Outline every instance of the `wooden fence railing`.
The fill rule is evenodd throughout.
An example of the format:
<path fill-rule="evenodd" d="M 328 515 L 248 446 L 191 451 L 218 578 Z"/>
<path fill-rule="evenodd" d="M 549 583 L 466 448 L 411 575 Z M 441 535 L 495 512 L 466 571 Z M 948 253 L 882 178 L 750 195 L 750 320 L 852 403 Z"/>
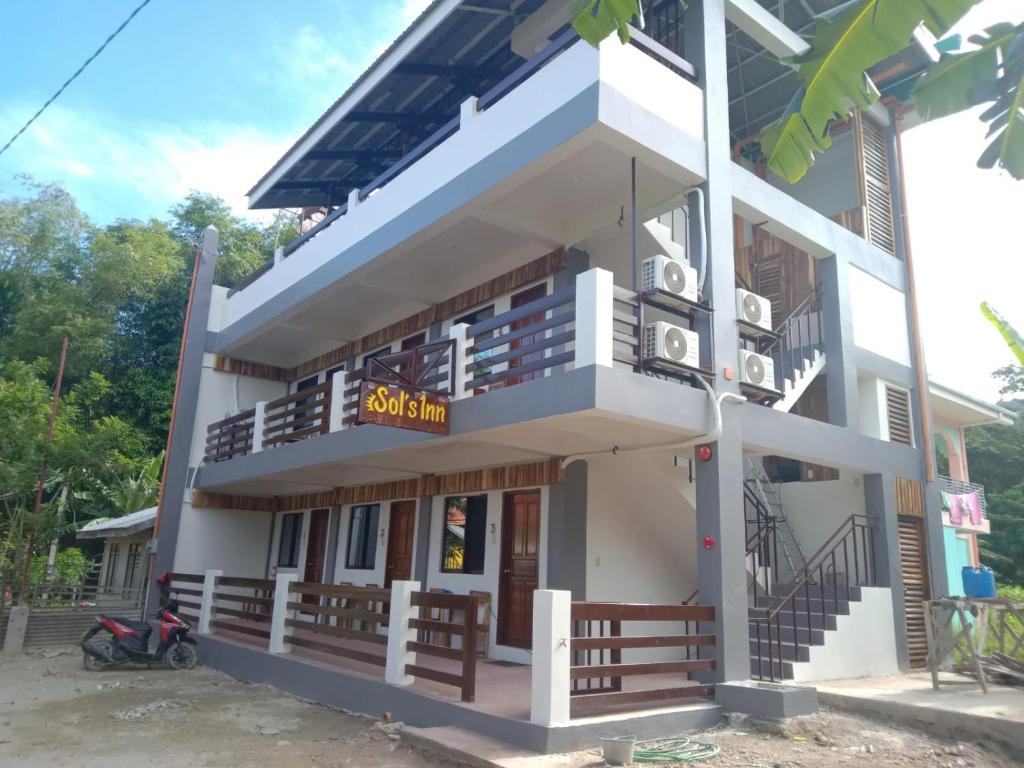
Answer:
<path fill-rule="evenodd" d="M 217 578 L 213 595 L 214 601 L 213 617 L 210 622 L 211 627 L 242 634 L 268 639 L 270 635 L 269 627 L 273 606 L 275 582 L 271 580 L 222 576 Z"/>
<path fill-rule="evenodd" d="M 459 688 L 462 702 L 471 702 L 475 701 L 477 650 L 477 617 L 479 596 L 473 595 L 459 595 L 422 592 L 413 592 L 412 605 L 420 609 L 420 618 L 410 618 L 409 627 L 418 631 L 418 640 L 407 642 L 407 650 L 426 656 L 460 663 L 458 672 L 428 667 L 421 663 L 406 665 L 406 674 Z M 460 638 L 459 648 L 438 644 L 442 638 L 449 639 L 453 636 Z M 459 616 L 459 623 L 442 620 L 446 617 Z M 432 642 L 437 637 L 439 642 Z"/>
<path fill-rule="evenodd" d="M 200 574 L 175 573 L 170 574 L 171 581 L 170 588 L 170 593 L 178 602 L 181 615 L 191 621 L 198 621 L 203 592 L 204 576 Z"/>
<path fill-rule="evenodd" d="M 253 446 L 253 432 L 255 424 L 255 409 L 248 409 L 225 419 L 208 425 L 205 452 L 205 462 L 210 463 L 215 463 L 251 453 Z"/>
<path fill-rule="evenodd" d="M 639 328 L 640 320 L 640 300 L 638 294 L 630 290 L 615 285 L 613 295 L 613 360 L 636 367 L 640 365 L 640 335 L 643 331 Z"/>
<path fill-rule="evenodd" d="M 715 659 L 701 658 L 700 647 L 714 645 L 715 634 L 700 633 L 697 622 L 711 623 L 716 619 L 714 606 L 690 605 L 663 605 L 575 602 L 571 609 L 573 636 L 570 643 L 574 661 L 569 673 L 572 683 L 570 711 L 572 717 L 588 716 L 611 707 L 635 704 L 648 704 L 713 695 L 713 686 L 689 684 L 648 689 L 623 690 L 623 677 L 658 675 L 683 675 L 682 681 L 688 681 L 689 672 L 715 669 Z M 623 661 L 623 650 L 667 649 L 682 648 L 679 659 L 637 661 Z M 624 622 L 665 622 L 673 625 L 663 634 L 631 634 L 622 632 Z"/>
<path fill-rule="evenodd" d="M 473 325 L 467 331 L 468 342 L 466 371 L 468 378 L 464 388 L 468 391 L 480 390 L 486 387 L 506 387 L 544 376 L 547 370 L 572 362 L 575 358 L 575 351 L 566 347 L 575 342 L 575 286 L 544 297 Z"/>
<path fill-rule="evenodd" d="M 390 590 L 365 587 L 330 585 L 295 581 L 290 587 L 290 596 L 299 596 L 296 600 L 289 599 L 287 607 L 296 614 L 296 618 L 286 619 L 285 625 L 293 630 L 285 636 L 285 642 L 295 646 L 381 667 L 386 665 L 387 628 L 389 621 L 387 602 L 390 598 Z M 367 644 L 367 648 L 354 648 L 329 641 L 338 639 L 359 641 Z M 310 621 L 297 616 L 313 617 Z M 311 639 L 308 635 L 316 636 L 321 639 Z"/>
<path fill-rule="evenodd" d="M 266 448 L 327 433 L 329 428 L 331 382 L 327 381 L 319 385 L 298 391 L 267 403 L 265 411 L 262 445 Z"/>

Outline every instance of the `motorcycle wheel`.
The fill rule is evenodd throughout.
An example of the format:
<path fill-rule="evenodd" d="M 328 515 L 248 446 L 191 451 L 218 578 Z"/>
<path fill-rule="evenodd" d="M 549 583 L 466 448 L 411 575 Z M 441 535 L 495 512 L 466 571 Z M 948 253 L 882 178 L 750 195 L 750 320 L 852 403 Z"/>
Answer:
<path fill-rule="evenodd" d="M 108 663 L 88 653 L 83 652 L 83 665 L 86 671 L 95 672 L 102 670 Z M 89 643 L 98 651 L 109 657 L 113 655 L 113 648 L 111 642 L 104 640 Z"/>
<path fill-rule="evenodd" d="M 191 670 L 197 665 L 198 659 L 198 654 L 195 646 L 189 643 L 176 643 L 169 647 L 165 653 L 165 661 L 172 669 L 179 670 Z"/>

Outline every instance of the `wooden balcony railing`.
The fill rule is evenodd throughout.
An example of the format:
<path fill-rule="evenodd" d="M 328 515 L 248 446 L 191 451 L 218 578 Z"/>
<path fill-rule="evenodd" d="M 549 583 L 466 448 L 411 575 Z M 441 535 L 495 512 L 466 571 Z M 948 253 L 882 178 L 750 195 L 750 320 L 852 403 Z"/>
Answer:
<path fill-rule="evenodd" d="M 293 442 L 328 432 L 331 401 L 331 382 L 325 382 L 314 387 L 300 390 L 266 404 L 262 437 L 262 447 L 266 448 L 289 442 Z"/>
<path fill-rule="evenodd" d="M 209 425 L 206 432 L 205 463 L 215 463 L 251 453 L 253 448 L 253 439 L 255 422 L 255 409 L 247 409 L 237 414 Z"/>

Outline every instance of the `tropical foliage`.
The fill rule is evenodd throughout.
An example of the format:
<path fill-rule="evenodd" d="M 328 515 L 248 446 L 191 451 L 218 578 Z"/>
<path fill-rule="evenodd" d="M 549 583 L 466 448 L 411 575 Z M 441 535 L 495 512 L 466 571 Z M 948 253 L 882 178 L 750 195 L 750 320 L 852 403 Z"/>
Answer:
<path fill-rule="evenodd" d="M 771 170 L 791 183 L 799 181 L 814 162 L 815 154 L 831 147 L 829 128 L 833 120 L 848 118 L 850 104 L 867 110 L 881 95 L 867 74 L 869 68 L 907 47 L 915 30 L 923 23 L 935 37 L 942 37 L 978 0 L 859 0 L 835 15 L 818 17 L 811 49 L 790 62 L 798 66 L 797 75 L 803 84 L 793 97 L 781 118 L 763 130 L 761 142 Z"/>
<path fill-rule="evenodd" d="M 995 326 L 1002 336 L 1020 364 L 1024 366 L 1024 340 L 1018 332 L 999 314 L 984 301 L 981 306 L 982 314 Z"/>
<path fill-rule="evenodd" d="M 0 445 L 0 585 L 18 579 L 28 533 L 35 533 L 35 556 L 44 555 L 53 539 L 70 545 L 75 529 L 91 518 L 122 515 L 154 504 L 170 412 L 184 312 L 195 251 L 203 228 L 212 223 L 219 229 L 218 282 L 230 286 L 271 257 L 275 245 L 296 235 L 295 227 L 284 218 L 265 227 L 239 219 L 217 198 L 193 192 L 171 210 L 166 220 L 118 221 L 99 227 L 88 219 L 63 188 L 26 181 L 23 195 L 0 199 L 0 422 L 4 429 Z M 60 342 L 66 334 L 71 341 L 52 445 L 45 444 Z M 44 454 L 49 466 L 40 515 L 31 514 Z"/>
<path fill-rule="evenodd" d="M 580 37 L 595 47 L 613 32 L 617 33 L 621 43 L 629 42 L 629 24 L 635 19 L 641 19 L 639 23 L 642 27 L 642 10 L 639 0 L 589 0 L 574 18 L 572 25 Z"/>

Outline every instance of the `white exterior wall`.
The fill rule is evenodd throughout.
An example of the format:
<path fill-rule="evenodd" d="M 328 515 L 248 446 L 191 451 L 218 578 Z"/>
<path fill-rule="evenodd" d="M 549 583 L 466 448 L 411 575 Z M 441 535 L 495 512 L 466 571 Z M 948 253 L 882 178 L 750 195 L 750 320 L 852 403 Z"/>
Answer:
<path fill-rule="evenodd" d="M 906 366 L 911 364 L 905 295 L 865 271 L 851 266 L 849 273 L 849 287 L 853 320 L 853 339 L 855 345 Z"/>
<path fill-rule="evenodd" d="M 196 508 L 187 502 L 183 506 L 174 563 L 174 571 L 188 573 L 202 573 L 207 569 L 222 569 L 225 576 L 252 578 L 264 578 L 272 514 L 268 512 Z"/>
<path fill-rule="evenodd" d="M 806 557 L 812 556 L 851 514 L 865 515 L 866 510 L 862 476 L 842 469 L 839 480 L 782 483 L 777 486 L 785 515 Z"/>
<path fill-rule="evenodd" d="M 837 631 L 826 633 L 825 646 L 811 646 L 809 662 L 793 664 L 796 682 L 804 682 L 899 674 L 891 590 L 886 588 L 861 588 L 862 601 L 850 602 L 850 614 L 837 616 Z"/>
<path fill-rule="evenodd" d="M 586 599 L 592 601 L 679 604 L 697 588 L 695 486 L 689 483 L 685 460 L 675 467 L 670 452 L 650 452 L 590 457 L 588 486 Z"/>
<path fill-rule="evenodd" d="M 335 570 L 332 579 L 333 583 L 350 582 L 356 586 L 365 586 L 372 584 L 383 587 L 385 582 L 388 545 L 390 533 L 390 517 L 391 505 L 399 500 L 379 502 L 380 511 L 378 525 L 375 565 L 374 569 L 354 569 L 346 567 L 346 560 L 352 507 L 361 505 L 346 505 L 342 508 L 340 518 L 340 527 L 337 545 Z M 418 500 L 413 500 L 416 504 L 416 511 L 414 517 L 413 557 L 411 579 L 416 571 L 416 549 L 419 533 L 418 526 L 420 514 Z"/>
<path fill-rule="evenodd" d="M 491 592 L 491 608 L 489 644 L 489 656 L 496 659 L 530 664 L 530 651 L 497 644 L 497 622 L 502 523 L 504 495 L 517 489 L 487 492 L 487 526 L 484 574 L 442 573 L 440 567 L 445 494 L 433 497 L 426 582 L 421 586 L 424 590 L 435 588 L 447 589 L 458 594 L 467 594 L 471 589 Z M 548 548 L 549 490 L 548 486 L 540 486 L 541 496 L 538 589 L 546 589 Z M 448 495 L 479 495 L 474 493 Z"/>
<path fill-rule="evenodd" d="M 140 556 L 136 566 L 135 587 L 141 587 L 144 581 L 148 564 L 147 542 L 152 534 L 152 528 L 130 536 L 114 536 L 106 538 L 102 554 L 99 581 L 101 587 L 119 588 L 132 587 L 126 581 L 129 547 L 133 544 L 138 544 L 140 548 Z M 118 545 L 119 549 L 117 561 L 111 581 L 107 583 L 108 572 L 110 568 L 110 545 Z"/>

